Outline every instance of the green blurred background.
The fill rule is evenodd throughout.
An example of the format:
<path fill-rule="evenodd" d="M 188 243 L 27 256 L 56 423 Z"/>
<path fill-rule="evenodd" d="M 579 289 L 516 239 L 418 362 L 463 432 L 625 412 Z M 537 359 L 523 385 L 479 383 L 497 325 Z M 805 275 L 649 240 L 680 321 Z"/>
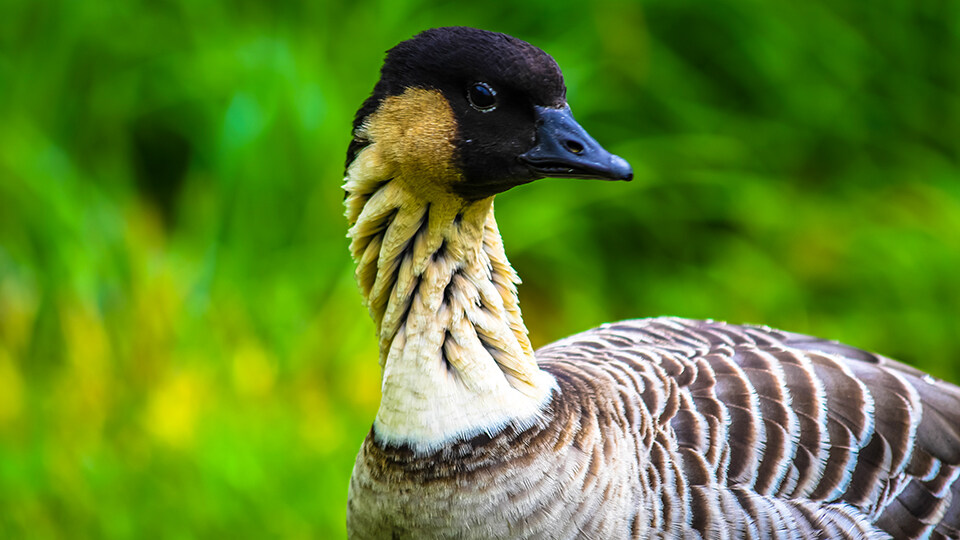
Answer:
<path fill-rule="evenodd" d="M 960 382 L 960 3 L 949 0 L 694 1 L 374 2 L 223 2 L 175 0 L 138 3 L 4 1 L 0 5 L 0 538 L 336 538 L 344 535 L 346 489 L 354 455 L 376 411 L 379 379 L 375 338 L 352 277 L 342 207 L 342 169 L 352 115 L 373 87 L 385 49 L 427 27 L 460 24 L 506 31 L 553 53 L 567 75 L 568 95 L 579 120 L 598 140 L 633 163 L 637 178 L 631 184 L 545 180 L 499 197 L 497 209 L 507 250 L 525 282 L 520 294 L 535 346 L 609 320 L 664 314 L 760 323 L 837 339 L 903 359 L 945 378 Z"/>

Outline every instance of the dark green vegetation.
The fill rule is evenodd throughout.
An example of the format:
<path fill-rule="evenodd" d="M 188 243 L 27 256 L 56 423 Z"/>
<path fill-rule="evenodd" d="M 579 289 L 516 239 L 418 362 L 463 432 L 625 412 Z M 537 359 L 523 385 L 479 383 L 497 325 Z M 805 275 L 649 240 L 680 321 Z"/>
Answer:
<path fill-rule="evenodd" d="M 612 319 L 667 314 L 761 323 L 842 340 L 903 359 L 946 379 L 960 378 L 960 2 L 827 0 L 799 2 L 719 1 L 472 3 L 318 2 L 280 6 L 171 0 L 137 5 L 96 2 L 6 2 L 0 6 L 0 538 L 342 537 L 347 479 L 378 402 L 377 342 L 353 281 L 339 188 L 352 115 L 373 87 L 384 49 L 426 27 L 460 23 L 512 33 L 550 51 L 564 69 L 576 117 L 603 145 L 631 161 L 638 177 L 632 184 L 547 179 L 501 196 L 497 211 L 508 252 L 526 282 L 520 293 L 536 346 Z"/>

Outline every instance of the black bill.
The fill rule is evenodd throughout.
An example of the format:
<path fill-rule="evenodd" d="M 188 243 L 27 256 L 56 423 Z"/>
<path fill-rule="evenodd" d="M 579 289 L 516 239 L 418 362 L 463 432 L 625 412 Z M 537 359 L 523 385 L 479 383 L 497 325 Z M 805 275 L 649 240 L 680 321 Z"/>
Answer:
<path fill-rule="evenodd" d="M 537 106 L 536 111 L 538 124 L 536 146 L 520 156 L 520 160 L 536 174 L 547 177 L 617 180 L 630 181 L 633 176 L 632 168 L 627 161 L 607 151 L 580 126 L 573 117 L 569 107 L 555 108 Z"/>

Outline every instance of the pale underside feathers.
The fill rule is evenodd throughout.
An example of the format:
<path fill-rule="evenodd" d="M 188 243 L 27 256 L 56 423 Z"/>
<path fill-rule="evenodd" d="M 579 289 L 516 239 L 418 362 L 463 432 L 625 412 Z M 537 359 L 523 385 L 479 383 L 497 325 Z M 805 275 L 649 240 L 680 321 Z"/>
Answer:
<path fill-rule="evenodd" d="M 471 28 L 431 29 L 389 52 L 380 81 L 357 115 L 344 183 L 346 212 L 357 281 L 375 326 L 382 370 L 381 402 L 374 424 L 358 455 L 349 489 L 347 527 L 350 538 L 489 538 L 912 539 L 960 538 L 960 389 L 893 360 L 843 344 L 767 328 L 671 318 L 640 319 L 607 324 L 533 351 L 520 311 L 517 276 L 507 259 L 494 215 L 493 194 L 547 175 L 629 181 L 633 172 L 626 161 L 604 150 L 573 118 L 557 66 L 547 54 L 517 39 Z"/>

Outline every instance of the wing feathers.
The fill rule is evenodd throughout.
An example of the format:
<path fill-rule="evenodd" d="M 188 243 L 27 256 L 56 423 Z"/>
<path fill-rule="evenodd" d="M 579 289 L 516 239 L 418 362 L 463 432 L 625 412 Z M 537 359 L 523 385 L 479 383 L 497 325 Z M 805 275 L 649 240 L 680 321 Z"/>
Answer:
<path fill-rule="evenodd" d="M 656 494 L 648 510 L 656 515 L 635 519 L 647 519 L 659 530 L 695 531 L 705 538 L 793 537 L 874 538 L 960 537 L 960 389 L 895 361 L 839 343 L 765 328 L 676 319 L 650 319 L 615 323 L 571 337 L 538 351 L 542 366 L 555 373 L 570 368 L 593 377 L 611 374 L 622 390 L 611 399 L 630 402 L 619 417 L 584 429 L 588 431 L 611 429 L 619 422 L 634 424 L 649 419 L 639 443 L 647 449 L 642 485 Z"/>

